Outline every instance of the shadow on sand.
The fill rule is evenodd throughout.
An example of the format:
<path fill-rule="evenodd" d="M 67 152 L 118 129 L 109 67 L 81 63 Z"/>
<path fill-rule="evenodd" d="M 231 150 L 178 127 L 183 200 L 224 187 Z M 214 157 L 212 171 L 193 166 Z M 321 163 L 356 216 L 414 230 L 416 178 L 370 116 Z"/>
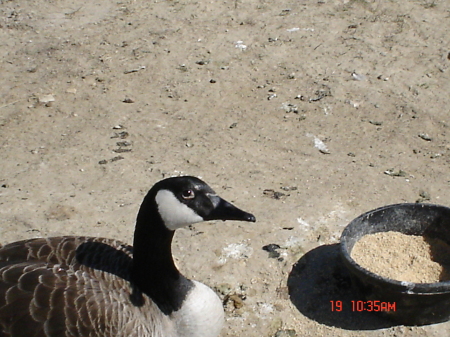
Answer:
<path fill-rule="evenodd" d="M 319 246 L 305 254 L 300 260 L 295 263 L 288 278 L 288 285 L 291 301 L 300 312 L 307 317 L 319 323 L 348 330 L 374 330 L 398 325 L 374 312 L 356 311 L 356 305 L 352 307 L 352 301 L 364 300 L 352 285 L 350 277 L 339 256 L 339 244 Z M 338 304 L 342 304 L 342 310 L 338 311 Z"/>

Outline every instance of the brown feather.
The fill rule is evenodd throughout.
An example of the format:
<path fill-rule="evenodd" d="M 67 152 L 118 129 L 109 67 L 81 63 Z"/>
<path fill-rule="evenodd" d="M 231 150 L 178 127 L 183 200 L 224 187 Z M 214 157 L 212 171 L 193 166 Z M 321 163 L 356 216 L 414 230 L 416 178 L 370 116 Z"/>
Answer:
<path fill-rule="evenodd" d="M 135 307 L 130 299 L 132 292 L 129 271 L 132 259 L 132 247 L 115 240 L 80 237 L 55 237 L 56 238 L 26 240 L 12 243 L 0 248 L 0 337 L 23 337 L 76 336 L 80 337 L 97 336 L 132 336 L 133 332 L 120 331 L 121 327 L 112 325 L 113 320 L 119 316 L 119 309 L 131 308 L 135 315 L 141 316 L 148 308 Z M 118 302 L 119 297 L 124 302 Z M 146 302 L 153 306 L 151 301 Z"/>

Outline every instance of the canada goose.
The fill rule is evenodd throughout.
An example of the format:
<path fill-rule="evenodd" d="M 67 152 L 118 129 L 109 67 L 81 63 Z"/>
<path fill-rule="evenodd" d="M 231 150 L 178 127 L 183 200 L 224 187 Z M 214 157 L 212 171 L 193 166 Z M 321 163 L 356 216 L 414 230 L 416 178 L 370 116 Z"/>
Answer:
<path fill-rule="evenodd" d="M 223 309 L 221 301 L 213 291 L 202 283 L 185 278 L 177 269 L 172 258 L 171 245 L 174 231 L 178 228 L 202 221 L 213 220 L 227 220 L 256 221 L 254 216 L 241 210 L 219 197 L 206 183 L 195 177 L 184 176 L 165 179 L 155 184 L 145 197 L 137 217 L 133 247 L 111 239 L 72 236 L 34 239 L 11 243 L 0 248 L 0 336 L 27 337 L 55 336 L 162 337 L 213 337 L 219 335 L 223 322 Z"/>

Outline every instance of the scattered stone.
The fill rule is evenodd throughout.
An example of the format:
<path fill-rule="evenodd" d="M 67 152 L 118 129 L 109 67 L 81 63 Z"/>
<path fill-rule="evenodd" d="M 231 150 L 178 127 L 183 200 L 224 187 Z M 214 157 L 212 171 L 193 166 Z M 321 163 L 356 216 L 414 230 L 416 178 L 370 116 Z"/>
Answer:
<path fill-rule="evenodd" d="M 264 246 L 261 248 L 269 253 L 269 258 L 275 258 L 275 259 L 279 258 L 281 254 L 277 251 L 277 250 L 281 248 L 278 244 L 269 244 Z"/>
<path fill-rule="evenodd" d="M 292 9 L 283 9 L 279 15 L 281 16 L 285 16 L 289 14 L 290 14 L 291 10 Z"/>
<path fill-rule="evenodd" d="M 122 102 L 127 103 L 134 103 L 135 101 L 133 99 L 129 98 L 124 98 Z"/>
<path fill-rule="evenodd" d="M 210 60 L 201 60 L 194 62 L 199 65 L 206 65 L 210 63 Z"/>
<path fill-rule="evenodd" d="M 121 153 L 130 152 L 132 151 L 132 149 L 128 149 L 120 148 L 118 149 L 114 149 L 113 151 L 117 153 Z"/>
<path fill-rule="evenodd" d="M 124 159 L 125 158 L 121 156 L 117 156 L 113 158 L 109 161 L 113 162 Z"/>
<path fill-rule="evenodd" d="M 390 176 L 397 177 L 406 177 L 407 175 L 408 174 L 404 171 L 400 169 L 399 170 L 389 169 L 383 172 L 385 173 L 385 174 Z"/>
<path fill-rule="evenodd" d="M 274 199 L 279 200 L 286 196 L 287 195 L 281 192 L 274 191 L 273 189 L 265 189 L 263 192 L 263 194 L 268 196 Z"/>
<path fill-rule="evenodd" d="M 238 314 L 242 313 L 242 309 L 245 303 L 244 302 L 247 297 L 247 288 L 242 284 L 234 288 L 230 283 L 224 283 L 214 287 L 219 296 L 222 300 L 223 305 L 226 312 L 231 312 L 234 314 Z"/>
<path fill-rule="evenodd" d="M 361 103 L 363 102 L 359 101 L 346 100 L 345 102 L 349 104 L 355 108 L 357 109 L 363 104 Z"/>
<path fill-rule="evenodd" d="M 244 305 L 245 296 L 241 294 L 237 294 L 233 293 L 235 294 L 226 295 L 224 299 L 224 305 L 226 306 L 230 304 L 234 305 L 233 306 L 233 309 L 241 309 Z"/>
<path fill-rule="evenodd" d="M 114 134 L 114 135 L 110 137 L 113 138 L 117 138 L 124 139 L 128 137 L 129 135 L 129 133 L 125 131 L 121 131 L 123 132 L 115 133 Z"/>
<path fill-rule="evenodd" d="M 383 123 L 382 121 L 370 120 L 369 119 L 369 123 L 377 126 L 381 126 Z"/>
<path fill-rule="evenodd" d="M 330 152 L 329 150 L 323 141 L 316 137 L 314 137 L 314 145 L 321 153 L 326 154 L 330 154 Z"/>
<path fill-rule="evenodd" d="M 275 333 L 274 337 L 297 337 L 296 331 L 293 329 L 286 329 L 284 330 L 279 330 Z"/>
<path fill-rule="evenodd" d="M 117 156 L 115 157 L 114 157 L 109 160 L 103 159 L 105 160 L 101 160 L 98 162 L 100 165 L 104 165 L 108 163 L 109 162 L 113 162 L 124 159 L 125 158 L 121 156 Z"/>
<path fill-rule="evenodd" d="M 146 68 L 145 66 L 141 66 L 138 68 L 124 71 L 124 74 L 127 74 L 137 72 L 141 70 Z"/>
<path fill-rule="evenodd" d="M 132 150 L 133 149 L 129 148 L 132 144 L 131 142 L 125 141 L 119 141 L 121 142 L 116 142 L 116 145 L 120 147 L 117 149 L 112 150 L 117 153 L 131 152 Z"/>
<path fill-rule="evenodd" d="M 432 139 L 428 134 L 424 133 L 420 133 L 418 136 L 422 139 L 426 141 L 431 141 Z"/>
<path fill-rule="evenodd" d="M 120 141 L 122 142 L 117 142 L 116 145 L 120 147 L 125 147 L 133 145 L 129 142 L 127 141 Z"/>
<path fill-rule="evenodd" d="M 366 77 L 364 75 L 353 72 L 352 74 L 352 78 L 357 81 L 365 81 L 366 79 Z"/>
<path fill-rule="evenodd" d="M 286 113 L 298 113 L 298 106 L 294 104 L 290 103 L 282 103 L 281 109 L 285 110 Z"/>
<path fill-rule="evenodd" d="M 245 45 L 243 41 L 239 41 L 235 42 L 235 48 L 242 50 L 240 51 L 245 51 L 247 49 L 247 45 Z"/>
<path fill-rule="evenodd" d="M 426 201 L 430 201 L 431 199 L 431 197 L 429 193 L 423 190 L 422 189 L 419 193 L 419 197 L 416 201 L 416 203 L 422 203 Z"/>
<path fill-rule="evenodd" d="M 323 86 L 323 88 L 316 91 L 315 93 L 316 97 L 311 98 L 310 97 L 309 102 L 315 102 L 319 101 L 324 98 L 329 96 L 333 96 L 331 94 L 331 90 L 329 87 L 325 86 Z"/>
<path fill-rule="evenodd" d="M 232 288 L 231 284 L 227 283 L 224 283 L 219 285 L 213 288 L 215 288 L 215 289 L 220 295 L 225 296 L 230 294 L 232 290 Z"/>
<path fill-rule="evenodd" d="M 51 94 L 46 94 L 48 95 L 41 95 L 36 98 L 38 98 L 38 102 L 46 106 L 47 107 L 51 106 L 54 101 L 55 101 L 55 97 Z"/>
<path fill-rule="evenodd" d="M 297 187 L 293 186 L 289 187 L 291 186 L 284 186 L 280 187 L 282 190 L 287 191 L 294 191 L 298 189 Z"/>

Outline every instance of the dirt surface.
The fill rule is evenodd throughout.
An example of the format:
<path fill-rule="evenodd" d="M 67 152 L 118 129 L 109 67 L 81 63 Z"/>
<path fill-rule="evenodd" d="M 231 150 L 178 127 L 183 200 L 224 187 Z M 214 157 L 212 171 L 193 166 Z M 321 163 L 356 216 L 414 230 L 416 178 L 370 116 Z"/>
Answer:
<path fill-rule="evenodd" d="M 424 236 L 408 235 L 402 233 L 389 231 L 366 235 L 357 241 L 351 252 L 351 256 L 359 265 L 372 272 L 381 276 L 395 280 L 402 281 L 420 283 L 432 283 L 449 280 L 447 268 L 443 264 L 436 262 L 436 259 L 450 256 L 450 248 L 446 243 L 439 239 L 427 240 Z M 441 254 L 435 257 L 432 252 L 433 247 L 440 248 Z"/>
<path fill-rule="evenodd" d="M 384 321 L 370 313 L 332 311 L 330 303 L 353 293 L 344 269 L 340 268 L 336 244 L 345 225 L 362 213 L 386 204 L 421 201 L 450 205 L 450 133 L 448 111 L 450 104 L 450 45 L 450 3 L 446 0 L 406 0 L 402 1 L 354 0 L 286 1 L 242 0 L 214 2 L 167 1 L 12 1 L 0 0 L 0 131 L 1 153 L 0 190 L 0 243 L 28 238 L 64 235 L 86 235 L 118 238 L 131 243 L 135 218 L 143 196 L 153 183 L 164 177 L 180 174 L 200 176 L 221 195 L 257 217 L 256 224 L 233 223 L 201 224 L 177 232 L 173 250 L 181 272 L 227 294 L 227 320 L 222 336 L 319 336 L 445 336 L 450 330 L 450 323 L 419 327 L 407 327 Z"/>

